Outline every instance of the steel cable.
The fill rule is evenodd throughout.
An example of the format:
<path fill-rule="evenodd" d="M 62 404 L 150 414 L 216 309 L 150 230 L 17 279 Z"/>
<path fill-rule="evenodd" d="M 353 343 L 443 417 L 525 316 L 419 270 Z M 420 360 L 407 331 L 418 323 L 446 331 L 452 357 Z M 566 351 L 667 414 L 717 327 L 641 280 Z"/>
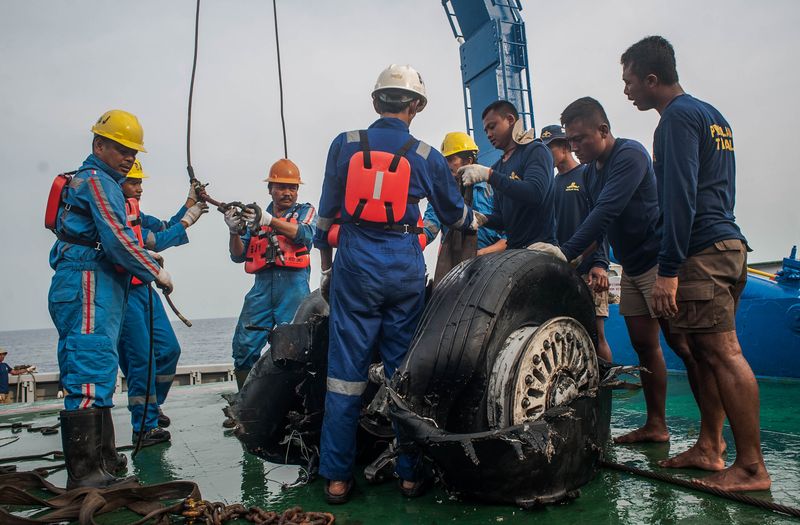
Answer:
<path fill-rule="evenodd" d="M 276 47 L 278 76 L 279 84 L 280 106 L 280 114 L 281 118 L 284 153 L 284 158 L 288 158 L 288 152 L 286 128 L 284 113 L 284 99 L 282 79 L 282 73 L 279 38 L 277 13 L 276 0 L 273 0 L 273 9 Z"/>

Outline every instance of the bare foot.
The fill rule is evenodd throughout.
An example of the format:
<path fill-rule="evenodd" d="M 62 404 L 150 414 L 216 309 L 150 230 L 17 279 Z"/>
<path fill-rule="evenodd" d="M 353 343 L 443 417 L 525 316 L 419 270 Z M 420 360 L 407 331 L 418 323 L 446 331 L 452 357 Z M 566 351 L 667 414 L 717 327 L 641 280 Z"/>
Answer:
<path fill-rule="evenodd" d="M 662 468 L 695 468 L 710 471 L 719 471 L 725 469 L 725 464 L 722 458 L 722 452 L 717 452 L 713 450 L 704 448 L 696 444 L 687 450 L 671 458 L 657 462 Z"/>
<path fill-rule="evenodd" d="M 707 487 L 737 492 L 742 491 L 755 491 L 768 490 L 771 485 L 771 479 L 763 463 L 759 463 L 743 466 L 734 463 L 731 467 L 701 479 L 695 479 L 694 481 Z"/>
<path fill-rule="evenodd" d="M 646 425 L 633 431 L 614 438 L 614 443 L 621 444 L 625 444 L 649 442 L 665 442 L 669 441 L 669 433 L 665 427 L 657 426 L 650 426 Z"/>

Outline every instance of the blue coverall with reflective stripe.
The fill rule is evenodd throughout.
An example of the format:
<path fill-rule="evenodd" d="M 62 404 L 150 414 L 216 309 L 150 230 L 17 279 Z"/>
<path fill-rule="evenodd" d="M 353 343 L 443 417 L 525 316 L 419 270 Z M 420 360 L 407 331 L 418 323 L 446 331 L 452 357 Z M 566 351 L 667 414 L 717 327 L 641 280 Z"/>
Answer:
<path fill-rule="evenodd" d="M 139 245 L 131 228 L 127 226 L 125 200 L 119 184 L 125 177 L 114 171 L 94 155 L 90 155 L 64 191 L 63 201 L 71 209 L 61 206 L 56 227 L 59 232 L 88 241 L 100 241 L 101 249 L 57 240 L 50 253 L 50 265 L 55 270 L 48 296 L 49 312 L 59 335 L 58 358 L 62 384 L 66 392 L 65 410 L 98 407 L 111 407 L 118 366 L 117 346 L 125 304 L 126 290 L 132 274 L 146 283 L 153 281 L 159 270 L 157 262 Z M 113 264 L 121 265 L 128 273 L 118 273 Z"/>
<path fill-rule="evenodd" d="M 255 274 L 255 283 L 246 296 L 237 324 L 232 343 L 232 352 L 235 370 L 246 370 L 251 369 L 259 358 L 273 327 L 277 325 L 290 322 L 303 299 L 310 294 L 309 286 L 310 268 L 300 269 L 273 266 Z M 296 204 L 282 214 L 282 218 L 295 218 L 298 223 L 298 232 L 293 242 L 306 246 L 310 250 L 316 227 L 317 219 L 315 208 L 310 203 Z M 244 263 L 251 236 L 249 230 L 242 238 L 245 250 L 241 256 L 231 258 L 234 262 Z M 266 209 L 268 213 L 273 213 L 273 205 L 271 202 Z M 264 328 L 267 330 L 248 330 L 247 326 Z"/>
<path fill-rule="evenodd" d="M 170 388 L 180 354 L 180 347 L 157 290 L 153 290 L 153 346 L 154 356 L 150 372 L 150 317 L 147 285 L 132 285 L 129 292 L 126 312 L 124 317 L 119 347 L 120 368 L 126 377 L 129 408 L 133 430 L 137 432 L 142 431 L 142 417 L 146 406 L 144 432 L 157 427 L 158 407 L 163 403 Z M 146 248 L 158 252 L 171 247 L 188 243 L 186 229 L 180 221 L 187 209 L 183 205 L 168 222 L 140 212 L 143 241 Z M 146 401 L 148 374 L 150 378 L 150 398 Z"/>
<path fill-rule="evenodd" d="M 360 150 L 358 132 L 341 133 L 333 142 L 328 155 L 320 204 L 320 217 L 315 243 L 316 247 L 327 248 L 327 231 L 334 217 L 341 211 L 344 222 L 340 229 L 338 250 L 334 261 L 330 293 L 330 331 L 327 388 L 321 445 L 320 474 L 327 479 L 345 481 L 352 477 L 356 450 L 356 437 L 362 394 L 367 386 L 369 365 L 374 351 L 378 350 L 388 380 L 402 362 L 424 306 L 425 266 L 417 236 L 400 232 L 370 229 L 347 222 L 350 217 L 343 205 L 350 158 Z M 399 223 L 416 224 L 420 213 L 416 200 L 427 197 L 444 223 L 459 229 L 468 229 L 473 219 L 471 209 L 465 205 L 444 157 L 425 143 L 419 142 L 405 155 L 412 167 L 408 194 L 412 199 Z M 398 118 L 380 118 L 366 130 L 372 151 L 397 152 L 411 137 L 407 125 Z M 418 456 L 403 453 L 398 457 L 397 473 L 404 480 L 415 481 L 418 475 Z"/>

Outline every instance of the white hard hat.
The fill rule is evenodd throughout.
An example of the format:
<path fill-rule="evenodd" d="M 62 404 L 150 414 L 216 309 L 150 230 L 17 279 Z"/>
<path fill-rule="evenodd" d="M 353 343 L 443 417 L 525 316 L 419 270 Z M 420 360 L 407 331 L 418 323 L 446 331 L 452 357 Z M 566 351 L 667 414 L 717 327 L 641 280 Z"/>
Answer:
<path fill-rule="evenodd" d="M 408 65 L 402 65 L 392 64 L 381 72 L 376 82 L 375 87 L 372 93 L 373 98 L 379 97 L 381 92 L 388 90 L 408 92 L 410 96 L 403 102 L 419 98 L 420 102 L 417 110 L 422 111 L 427 103 L 426 91 L 425 86 L 420 74 L 413 68 Z M 396 100 L 396 97 L 380 97 L 384 100 Z"/>

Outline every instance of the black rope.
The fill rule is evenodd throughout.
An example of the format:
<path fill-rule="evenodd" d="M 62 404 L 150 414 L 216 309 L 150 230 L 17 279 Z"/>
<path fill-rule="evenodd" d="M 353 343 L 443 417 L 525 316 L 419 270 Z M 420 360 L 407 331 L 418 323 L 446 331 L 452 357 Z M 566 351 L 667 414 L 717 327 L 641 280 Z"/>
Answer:
<path fill-rule="evenodd" d="M 795 517 L 800 517 L 800 509 L 772 502 L 761 498 L 757 498 L 743 494 L 710 487 L 702 484 L 695 480 L 687 480 L 656 472 L 641 469 L 631 466 L 614 462 L 603 460 L 600 466 L 610 469 L 624 472 L 659 481 L 710 494 L 763 509 L 784 514 Z"/>
<path fill-rule="evenodd" d="M 192 69 L 188 102 L 187 127 L 187 141 L 186 145 L 187 165 L 187 170 L 191 181 L 195 181 L 195 176 L 191 160 L 191 137 L 192 109 L 193 95 L 196 71 L 198 50 L 199 20 L 200 0 L 197 0 L 196 7 L 194 38 L 194 45 Z"/>
<path fill-rule="evenodd" d="M 284 151 L 284 158 L 288 158 L 288 153 L 286 127 L 284 113 L 284 100 L 282 78 L 282 74 L 279 39 L 276 0 L 273 0 L 274 23 L 277 58 L 278 77 L 279 83 L 280 105 L 280 111 L 282 128 Z"/>

